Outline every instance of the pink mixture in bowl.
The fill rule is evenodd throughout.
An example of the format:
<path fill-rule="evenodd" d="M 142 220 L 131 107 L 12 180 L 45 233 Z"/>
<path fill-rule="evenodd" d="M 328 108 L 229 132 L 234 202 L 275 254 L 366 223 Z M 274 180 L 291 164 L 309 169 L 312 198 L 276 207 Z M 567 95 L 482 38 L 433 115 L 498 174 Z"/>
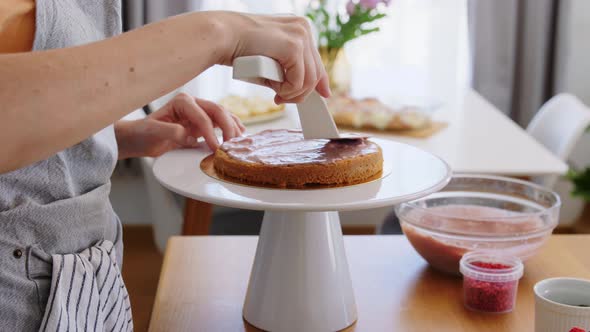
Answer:
<path fill-rule="evenodd" d="M 455 176 L 444 190 L 419 200 L 402 204 L 396 209 L 403 231 L 417 252 L 434 268 L 446 273 L 459 274 L 459 261 L 464 254 L 471 251 L 487 251 L 516 256 L 524 260 L 534 255 L 551 233 L 557 222 L 560 202 L 557 194 L 531 183 L 508 178 L 472 176 Z"/>

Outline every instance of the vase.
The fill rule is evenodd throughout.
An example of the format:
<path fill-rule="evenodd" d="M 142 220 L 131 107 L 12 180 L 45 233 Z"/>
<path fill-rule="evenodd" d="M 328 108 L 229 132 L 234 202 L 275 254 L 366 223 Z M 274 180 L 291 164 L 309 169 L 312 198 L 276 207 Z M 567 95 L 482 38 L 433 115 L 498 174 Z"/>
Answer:
<path fill-rule="evenodd" d="M 331 91 L 335 95 L 349 95 L 351 88 L 351 66 L 343 48 L 336 48 L 320 47 L 319 50 L 320 55 L 329 77 L 329 83 Z"/>

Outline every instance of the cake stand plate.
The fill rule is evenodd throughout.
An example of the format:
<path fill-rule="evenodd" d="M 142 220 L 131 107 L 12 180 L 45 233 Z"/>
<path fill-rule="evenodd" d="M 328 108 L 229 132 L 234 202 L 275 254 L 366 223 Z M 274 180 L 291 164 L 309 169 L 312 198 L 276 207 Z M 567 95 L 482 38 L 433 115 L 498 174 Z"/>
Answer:
<path fill-rule="evenodd" d="M 164 187 L 184 196 L 214 204 L 246 209 L 265 210 L 264 217 L 243 310 L 244 319 L 256 327 L 269 331 L 339 331 L 351 325 L 357 320 L 356 306 L 346 258 L 339 219 L 337 211 L 358 210 L 388 206 L 419 198 L 439 190 L 447 184 L 451 175 L 450 167 L 439 158 L 409 145 L 375 138 L 371 140 L 380 145 L 383 151 L 384 169 L 382 178 L 366 183 L 344 187 L 302 190 L 254 187 L 217 180 L 203 173 L 200 168 L 200 162 L 212 152 L 204 145 L 198 148 L 170 151 L 157 159 L 153 168 L 155 176 Z"/>

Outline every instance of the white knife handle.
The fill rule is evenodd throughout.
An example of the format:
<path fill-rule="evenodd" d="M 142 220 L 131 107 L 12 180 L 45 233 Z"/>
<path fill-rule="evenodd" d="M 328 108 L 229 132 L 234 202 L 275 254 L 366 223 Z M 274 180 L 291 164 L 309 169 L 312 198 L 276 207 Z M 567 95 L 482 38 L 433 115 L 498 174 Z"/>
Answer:
<path fill-rule="evenodd" d="M 340 138 L 337 128 L 327 108 L 325 100 L 315 91 L 312 91 L 304 101 L 297 104 L 298 112 L 303 133 L 305 139 L 324 138 L 333 139 Z M 234 59 L 233 64 L 233 78 L 236 79 L 260 85 L 264 85 L 265 79 L 280 82 L 284 82 L 284 72 L 282 66 L 275 60 L 269 57 L 263 56 L 245 56 Z"/>
<path fill-rule="evenodd" d="M 261 85 L 264 85 L 264 79 L 280 82 L 283 82 L 284 78 L 284 72 L 282 66 L 275 60 L 269 57 L 256 55 L 258 56 L 246 56 L 235 58 L 233 62 L 233 78 L 244 81 Z"/>

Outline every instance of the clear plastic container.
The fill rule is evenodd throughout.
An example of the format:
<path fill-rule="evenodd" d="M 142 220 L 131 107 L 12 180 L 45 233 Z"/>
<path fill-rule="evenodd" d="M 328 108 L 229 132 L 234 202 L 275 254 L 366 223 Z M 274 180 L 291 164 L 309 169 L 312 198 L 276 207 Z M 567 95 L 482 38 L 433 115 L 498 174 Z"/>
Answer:
<path fill-rule="evenodd" d="M 518 257 L 512 256 L 500 256 L 484 252 L 471 252 L 463 256 L 460 262 L 460 270 L 463 275 L 463 289 L 464 303 L 467 308 L 475 311 L 495 313 L 504 313 L 512 311 L 515 305 L 519 279 L 523 276 L 523 263 Z"/>

